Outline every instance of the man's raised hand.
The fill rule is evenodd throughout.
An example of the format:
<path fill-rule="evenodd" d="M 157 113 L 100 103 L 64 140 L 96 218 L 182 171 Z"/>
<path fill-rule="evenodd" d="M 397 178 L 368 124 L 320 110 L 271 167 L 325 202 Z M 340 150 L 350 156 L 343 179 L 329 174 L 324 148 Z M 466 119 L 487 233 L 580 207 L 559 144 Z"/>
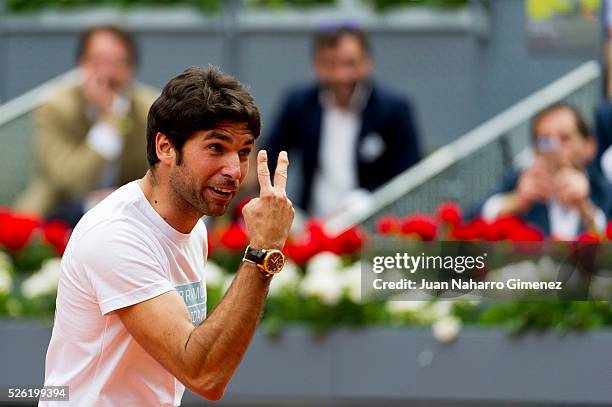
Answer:
<path fill-rule="evenodd" d="M 294 210 L 292 204 L 286 195 L 287 171 L 289 163 L 287 153 L 283 150 L 279 155 L 274 176 L 274 184 L 272 186 L 266 150 L 260 150 L 257 157 L 257 172 L 260 188 L 260 196 L 251 200 L 243 209 L 243 213 L 247 230 L 250 240 L 250 246 L 257 249 L 282 249 L 288 236 L 294 216 Z"/>

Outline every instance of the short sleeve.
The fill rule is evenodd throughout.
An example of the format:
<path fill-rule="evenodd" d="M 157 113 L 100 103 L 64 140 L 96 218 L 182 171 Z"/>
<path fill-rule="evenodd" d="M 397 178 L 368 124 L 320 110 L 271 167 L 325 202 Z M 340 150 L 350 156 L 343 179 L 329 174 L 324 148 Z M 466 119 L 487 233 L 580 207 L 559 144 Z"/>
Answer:
<path fill-rule="evenodd" d="M 85 234 L 79 243 L 79 248 L 76 260 L 80 263 L 90 283 L 102 314 L 105 315 L 115 310 L 139 303 L 155 297 L 174 289 L 164 269 L 159 248 L 157 248 L 153 240 L 149 238 L 135 226 L 121 222 L 114 222 L 109 225 L 99 226 Z"/>

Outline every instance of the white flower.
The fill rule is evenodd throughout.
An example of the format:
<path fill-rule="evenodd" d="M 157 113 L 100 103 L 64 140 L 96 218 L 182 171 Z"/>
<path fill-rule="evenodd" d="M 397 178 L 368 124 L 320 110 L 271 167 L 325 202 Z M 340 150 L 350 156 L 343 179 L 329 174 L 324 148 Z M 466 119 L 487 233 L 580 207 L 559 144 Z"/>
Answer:
<path fill-rule="evenodd" d="M 322 252 L 311 258 L 306 267 L 306 271 L 308 275 L 313 271 L 317 272 L 322 270 L 327 271 L 337 271 L 341 269 L 342 265 L 341 258 L 337 255 L 333 253 L 329 252 Z"/>
<path fill-rule="evenodd" d="M 492 281 L 498 281 L 505 282 L 511 279 L 518 279 L 531 282 L 540 281 L 540 272 L 537 264 L 531 261 L 527 260 L 516 263 L 509 264 L 491 272 L 487 276 L 487 280 Z"/>
<path fill-rule="evenodd" d="M 442 300 L 431 303 L 429 310 L 430 315 L 433 320 L 438 320 L 450 316 L 453 306 L 453 302 L 449 300 Z"/>
<path fill-rule="evenodd" d="M 340 276 L 342 279 L 342 285 L 344 289 L 347 293 L 350 300 L 355 303 L 361 303 L 362 298 L 361 287 L 361 262 L 357 261 L 347 268 L 340 272 Z"/>
<path fill-rule="evenodd" d="M 442 343 L 449 343 L 456 339 L 460 331 L 462 326 L 461 322 L 457 317 L 451 316 L 445 316 L 436 321 L 432 326 L 433 335 L 436 339 Z"/>
<path fill-rule="evenodd" d="M 300 280 L 300 275 L 297 266 L 291 260 L 287 260 L 284 266 L 282 271 L 274 276 L 270 284 L 269 293 L 272 296 L 277 295 L 281 292 L 286 289 L 293 289 L 297 288 Z"/>
<path fill-rule="evenodd" d="M 336 304 L 342 295 L 343 287 L 342 281 L 338 271 L 334 269 L 312 268 L 306 275 L 300 285 L 300 292 L 307 297 L 316 297 L 328 305 L 332 305 Z"/>
<path fill-rule="evenodd" d="M 0 268 L 0 294 L 4 294 L 9 293 L 12 289 L 13 283 L 11 275 L 5 270 L 1 270 Z"/>
<path fill-rule="evenodd" d="M 208 259 L 206 266 L 204 270 L 204 279 L 208 287 L 215 288 L 222 287 L 225 283 L 229 276 L 225 271 L 214 262 Z"/>
<path fill-rule="evenodd" d="M 609 299 L 612 292 L 612 272 L 605 270 L 601 271 L 599 275 L 593 275 L 590 282 L 589 297 L 591 299 L 600 300 L 604 300 Z"/>
<path fill-rule="evenodd" d="M 313 257 L 308 263 L 306 267 L 306 275 L 300 285 L 300 291 L 303 295 L 308 296 L 316 297 L 328 305 L 332 305 L 336 304 L 342 295 L 344 287 L 343 279 L 340 273 L 342 267 L 342 263 L 340 257 L 330 252 L 323 252 Z"/>
<path fill-rule="evenodd" d="M 60 264 L 62 259 L 58 258 L 53 258 L 45 261 L 40 270 L 29 277 L 22 283 L 21 290 L 25 298 L 30 299 L 42 295 L 50 294 L 54 293 L 57 289 L 61 272 Z"/>
<path fill-rule="evenodd" d="M 429 301 L 415 300 L 411 300 L 399 299 L 395 300 L 392 298 L 386 303 L 386 307 L 389 312 L 394 315 L 400 315 L 408 313 L 417 313 L 423 310 L 429 305 Z"/>
<path fill-rule="evenodd" d="M 549 256 L 544 256 L 538 261 L 537 266 L 539 270 L 541 281 L 556 281 L 559 277 L 561 266 L 553 261 Z"/>

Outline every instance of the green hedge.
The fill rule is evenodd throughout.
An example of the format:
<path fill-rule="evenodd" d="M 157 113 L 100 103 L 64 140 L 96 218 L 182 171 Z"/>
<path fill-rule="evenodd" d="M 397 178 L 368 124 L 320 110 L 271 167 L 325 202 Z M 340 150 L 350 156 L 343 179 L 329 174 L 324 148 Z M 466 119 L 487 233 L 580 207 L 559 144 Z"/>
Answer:
<path fill-rule="evenodd" d="M 13 12 L 25 12 L 38 10 L 46 8 L 55 8 L 66 9 L 90 6 L 113 6 L 123 8 L 128 8 L 132 6 L 145 5 L 153 6 L 192 5 L 206 13 L 213 13 L 219 11 L 223 4 L 222 0 L 8 0 L 8 9 Z M 429 6 L 457 8 L 468 4 L 470 0 L 362 0 L 363 3 L 369 5 L 374 10 L 379 12 L 389 10 L 399 6 Z M 337 4 L 337 0 L 246 0 L 247 7 L 260 8 L 281 9 L 285 7 L 304 7 L 332 5 Z"/>
<path fill-rule="evenodd" d="M 90 6 L 111 6 L 123 8 L 128 8 L 132 6 L 143 5 L 155 6 L 158 5 L 166 6 L 181 5 L 192 5 L 200 9 L 206 13 L 216 12 L 221 8 L 222 0 L 8 0 L 8 10 L 15 12 L 25 12 L 38 10 L 46 8 L 55 8 L 66 9 Z"/>

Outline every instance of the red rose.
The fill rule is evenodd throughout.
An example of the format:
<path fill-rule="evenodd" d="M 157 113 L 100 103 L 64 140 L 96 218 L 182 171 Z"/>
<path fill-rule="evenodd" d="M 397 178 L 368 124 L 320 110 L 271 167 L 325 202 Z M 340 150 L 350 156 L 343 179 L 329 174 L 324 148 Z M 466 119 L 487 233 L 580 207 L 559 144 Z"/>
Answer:
<path fill-rule="evenodd" d="M 323 225 L 320 220 L 316 219 L 312 219 L 307 222 L 305 227 L 307 234 L 307 239 L 320 246 L 322 250 L 327 250 L 331 249 L 331 240 L 324 229 Z"/>
<path fill-rule="evenodd" d="M 452 239 L 468 241 L 466 240 L 478 240 L 483 238 L 485 229 L 489 226 L 480 218 L 476 218 L 471 221 L 467 223 L 458 223 L 452 227 L 450 236 Z"/>
<path fill-rule="evenodd" d="M 313 257 L 320 252 L 320 245 L 312 241 L 305 241 L 297 244 L 291 241 L 288 241 L 283 249 L 284 254 L 294 262 L 299 265 L 303 265 L 304 264 Z"/>
<path fill-rule="evenodd" d="M 31 216 L 12 214 L 8 212 L 0 213 L 0 244 L 11 251 L 18 251 L 26 246 L 29 242 L 34 231 L 40 224 L 40 220 Z"/>
<path fill-rule="evenodd" d="M 64 223 L 60 221 L 51 221 L 42 225 L 42 229 L 43 235 L 45 241 L 53 246 L 59 256 L 62 256 L 66 248 L 70 235 L 71 231 L 69 227 Z"/>
<path fill-rule="evenodd" d="M 366 239 L 366 233 L 362 228 L 355 226 L 343 232 L 331 240 L 332 251 L 338 255 L 347 254 L 353 254 L 359 251 Z"/>
<path fill-rule="evenodd" d="M 502 217 L 495 220 L 486 227 L 484 231 L 485 240 L 492 241 L 508 240 L 510 236 L 519 235 L 521 229 L 526 225 L 521 220 L 521 219 L 515 216 L 505 216 L 507 217 Z"/>
<path fill-rule="evenodd" d="M 601 236 L 595 233 L 590 232 L 586 232 L 581 234 L 577 237 L 576 241 L 581 242 L 597 242 L 601 241 Z"/>
<path fill-rule="evenodd" d="M 415 234 L 419 236 L 422 240 L 431 241 L 435 239 L 437 232 L 437 225 L 430 217 L 424 214 L 413 214 L 405 218 L 401 226 L 401 232 L 406 235 Z"/>
<path fill-rule="evenodd" d="M 395 234 L 400 232 L 401 228 L 402 221 L 399 217 L 390 215 L 380 217 L 377 221 L 376 228 L 377 233 L 385 235 Z"/>
<path fill-rule="evenodd" d="M 304 263 L 317 254 L 324 251 L 333 251 L 335 248 L 335 244 L 331 238 L 326 233 L 321 222 L 316 219 L 312 219 L 307 222 L 304 235 L 296 239 L 290 239 L 283 250 L 294 262 L 300 265 Z"/>
<path fill-rule="evenodd" d="M 543 234 L 537 227 L 528 224 L 516 216 L 507 216 L 496 220 L 486 227 L 484 235 L 485 239 L 491 241 L 509 240 L 516 241 L 541 241 L 545 238 Z"/>
<path fill-rule="evenodd" d="M 437 217 L 441 222 L 446 223 L 453 225 L 457 225 L 462 219 L 462 213 L 460 207 L 455 203 L 451 202 L 447 202 L 439 206 L 437 212 Z"/>
<path fill-rule="evenodd" d="M 508 234 L 507 239 L 515 241 L 544 241 L 544 235 L 539 228 L 528 224 L 524 224 L 522 228 L 518 228 L 513 230 Z"/>
<path fill-rule="evenodd" d="M 610 221 L 607 225 L 605 233 L 608 240 L 612 240 L 612 221 Z"/>
<path fill-rule="evenodd" d="M 248 243 L 248 236 L 243 226 L 236 222 L 230 225 L 222 234 L 220 238 L 220 243 L 226 248 L 230 250 L 240 250 L 245 249 Z"/>

